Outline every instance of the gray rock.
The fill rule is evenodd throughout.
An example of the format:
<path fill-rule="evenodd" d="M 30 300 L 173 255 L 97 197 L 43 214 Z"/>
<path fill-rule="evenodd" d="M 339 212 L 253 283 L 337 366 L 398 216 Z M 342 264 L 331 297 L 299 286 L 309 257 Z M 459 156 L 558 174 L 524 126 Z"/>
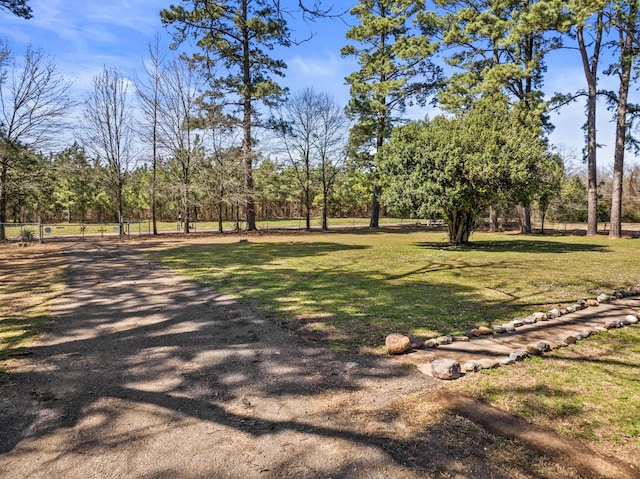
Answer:
<path fill-rule="evenodd" d="M 516 328 L 523 326 L 525 323 L 525 318 L 515 318 L 509 323 L 515 327 Z"/>
<path fill-rule="evenodd" d="M 579 311 L 585 308 L 581 303 L 575 303 L 573 306 L 573 307 L 575 311 Z"/>
<path fill-rule="evenodd" d="M 608 332 L 609 331 L 605 328 L 600 326 L 596 326 L 595 328 L 594 326 L 594 332 L 595 334 L 599 334 Z"/>
<path fill-rule="evenodd" d="M 431 362 L 431 367 L 432 375 L 436 378 L 444 380 L 451 380 L 459 378 L 461 375 L 461 368 L 460 364 L 457 360 L 445 358 L 437 359 Z"/>
<path fill-rule="evenodd" d="M 604 293 L 601 293 L 596 299 L 597 302 L 598 300 L 598 303 L 607 303 L 611 302 L 613 298 L 609 295 Z"/>
<path fill-rule="evenodd" d="M 536 344 L 544 351 L 542 352 L 547 352 L 551 350 L 551 346 L 549 342 L 545 341 L 540 341 Z"/>
<path fill-rule="evenodd" d="M 554 319 L 560 316 L 561 315 L 559 310 L 556 308 L 552 309 L 547 312 L 547 318 L 550 319 Z"/>
<path fill-rule="evenodd" d="M 411 343 L 410 338 L 404 335 L 397 333 L 390 333 L 386 338 L 385 343 L 385 347 L 388 354 L 393 355 L 402 354 L 407 351 L 411 348 Z"/>
<path fill-rule="evenodd" d="M 494 324 L 493 329 L 496 333 L 502 334 L 507 332 L 507 329 L 503 326 L 499 325 L 495 325 Z"/>
<path fill-rule="evenodd" d="M 478 362 L 476 361 L 468 361 L 462 365 L 462 370 L 466 372 L 475 372 L 479 370 L 480 370 L 480 366 Z"/>
<path fill-rule="evenodd" d="M 424 341 L 420 338 L 416 337 L 412 337 L 410 338 L 411 348 L 414 349 L 421 349 L 424 345 Z"/>
<path fill-rule="evenodd" d="M 586 328 L 582 330 L 581 329 L 580 334 L 584 336 L 585 338 L 590 336 L 595 331 L 591 328 Z"/>
<path fill-rule="evenodd" d="M 437 343 L 434 339 L 430 339 L 426 341 L 425 340 L 424 347 L 427 348 L 435 348 L 439 345 Z"/>
<path fill-rule="evenodd" d="M 546 321 L 549 319 L 547 315 L 547 313 L 541 312 L 537 312 L 533 313 L 533 317 L 537 320 L 535 321 Z"/>
<path fill-rule="evenodd" d="M 538 343 L 531 343 L 526 346 L 526 348 L 527 352 L 532 355 L 541 355 L 545 352 L 545 348 Z"/>
<path fill-rule="evenodd" d="M 638 317 L 634 316 L 636 315 L 626 315 L 622 322 L 624 325 L 628 325 L 637 324 L 639 321 Z"/>
<path fill-rule="evenodd" d="M 506 332 L 513 332 L 517 329 L 516 328 L 512 323 L 508 323 L 503 325 L 503 326 L 506 330 Z"/>
<path fill-rule="evenodd" d="M 509 357 L 515 361 L 521 361 L 527 358 L 531 357 L 531 355 L 528 351 L 522 350 L 516 350 L 511 352 Z"/>
<path fill-rule="evenodd" d="M 605 328 L 607 329 L 611 329 L 618 328 L 622 326 L 621 322 L 618 320 L 608 320 L 604 325 Z"/>
<path fill-rule="evenodd" d="M 572 306 L 568 306 L 567 308 L 566 306 L 567 314 L 572 313 L 576 311 L 574 307 Z"/>
<path fill-rule="evenodd" d="M 450 335 L 444 335 L 446 336 L 442 336 L 435 338 L 435 342 L 439 345 L 443 345 L 450 344 L 453 342 L 453 337 Z"/>
<path fill-rule="evenodd" d="M 481 333 L 477 327 L 466 332 L 466 335 L 469 337 L 476 337 L 481 336 Z"/>
<path fill-rule="evenodd" d="M 562 347 L 562 342 L 558 342 L 550 341 L 549 343 L 549 347 L 551 351 L 553 351 Z"/>
<path fill-rule="evenodd" d="M 537 320 L 534 316 L 529 316 L 525 318 L 524 319 L 524 323 L 529 325 L 530 324 L 534 324 L 538 321 Z"/>
<path fill-rule="evenodd" d="M 511 365 L 511 364 L 515 363 L 515 360 L 514 360 L 509 357 L 507 357 L 500 360 L 499 359 L 499 364 L 503 366 Z"/>
<path fill-rule="evenodd" d="M 500 364 L 498 360 L 489 358 L 483 358 L 477 361 L 479 364 L 481 369 L 492 369 L 498 367 Z"/>

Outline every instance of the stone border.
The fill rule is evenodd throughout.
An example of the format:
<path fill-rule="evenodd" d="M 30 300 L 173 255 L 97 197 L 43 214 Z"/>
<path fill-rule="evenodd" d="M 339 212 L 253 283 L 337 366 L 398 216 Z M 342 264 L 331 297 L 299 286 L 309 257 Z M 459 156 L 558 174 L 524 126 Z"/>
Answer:
<path fill-rule="evenodd" d="M 480 326 L 458 336 L 448 335 L 441 336 L 424 341 L 419 338 L 413 338 L 397 333 L 390 333 L 385 340 L 385 348 L 388 354 L 393 355 L 402 354 L 412 349 L 433 348 L 459 341 L 470 342 L 471 338 L 513 332 L 522 326 L 534 324 L 540 321 L 548 321 L 586 308 L 614 302 L 618 299 L 640 295 L 640 284 L 629 290 L 617 290 L 610 294 L 602 293 L 594 299 L 580 300 L 570 306 L 554 308 L 546 312 L 536 312 L 524 318 L 518 317 L 507 323 L 490 327 Z M 442 358 L 431 361 L 431 373 L 433 377 L 446 380 L 457 379 L 464 373 L 469 373 L 511 364 L 524 359 L 570 345 L 594 334 L 600 334 L 612 329 L 639 323 L 640 313 L 630 314 L 621 320 L 614 319 L 603 322 L 601 326 L 583 328 L 577 335 L 570 335 L 557 342 L 543 341 L 527 344 L 526 349 L 513 350 L 507 357 L 500 360 L 488 358 L 468 361 L 461 365 L 456 359 Z"/>

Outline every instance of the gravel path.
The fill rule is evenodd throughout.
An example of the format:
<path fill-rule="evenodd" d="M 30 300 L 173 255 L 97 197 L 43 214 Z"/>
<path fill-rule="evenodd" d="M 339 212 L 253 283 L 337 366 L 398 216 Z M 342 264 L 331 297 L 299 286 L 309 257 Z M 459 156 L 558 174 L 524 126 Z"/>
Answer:
<path fill-rule="evenodd" d="M 273 478 L 340 477 L 363 478 L 409 478 L 426 476 L 413 466 L 400 433 L 401 424 L 376 416 L 396 397 L 435 385 L 435 380 L 383 358 L 343 355 L 306 343 L 230 299 L 172 273 L 116 245 L 85 243 L 64 248 L 68 259 L 67 288 L 53 306 L 51 321 L 39 338 L 14 365 L 0 396 L 0 478 L 25 478 Z"/>

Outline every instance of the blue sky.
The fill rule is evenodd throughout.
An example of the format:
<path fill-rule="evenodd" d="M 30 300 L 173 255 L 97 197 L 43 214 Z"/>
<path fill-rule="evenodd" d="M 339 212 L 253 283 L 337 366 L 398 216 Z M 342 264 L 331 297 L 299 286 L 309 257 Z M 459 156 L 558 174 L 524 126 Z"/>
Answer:
<path fill-rule="evenodd" d="M 116 67 L 131 77 L 140 72 L 142 59 L 147 55 L 149 43 L 158 31 L 166 46 L 171 41 L 168 33 L 162 28 L 158 12 L 170 4 L 172 0 L 30 0 L 34 18 L 28 20 L 21 19 L 4 12 L 0 13 L 0 35 L 7 38 L 18 55 L 29 44 L 53 55 L 60 71 L 74 83 L 74 91 L 79 97 L 88 91 L 93 77 L 106 65 Z M 339 49 L 347 43 L 343 35 L 349 27 L 342 21 L 335 19 L 308 23 L 295 21 L 291 24 L 299 38 L 305 38 L 313 32 L 313 39 L 278 53 L 288 66 L 287 75 L 283 83 L 293 91 L 312 85 L 316 90 L 332 94 L 338 103 L 346 104 L 349 94 L 343 78 L 358 67 L 353 60 L 341 58 Z M 574 103 L 551 117 L 556 128 L 551 137 L 551 142 L 566 152 L 572 152 L 580 158 L 583 141 L 581 126 L 584 122 L 584 103 Z M 545 85 L 547 92 L 561 91 L 565 92 L 584 87 L 584 77 L 577 51 L 567 51 L 550 58 Z M 610 116 L 603 108 L 599 113 L 599 142 L 606 146 L 599 152 L 599 164 L 604 165 L 611 163 L 614 134 Z M 347 0 L 333 0 L 335 8 L 346 10 L 354 2 Z M 411 111 L 413 117 L 421 117 L 427 114 L 433 115 L 433 110 Z M 616 88 L 613 80 L 601 76 L 603 87 Z M 626 164 L 638 161 L 627 153 Z"/>

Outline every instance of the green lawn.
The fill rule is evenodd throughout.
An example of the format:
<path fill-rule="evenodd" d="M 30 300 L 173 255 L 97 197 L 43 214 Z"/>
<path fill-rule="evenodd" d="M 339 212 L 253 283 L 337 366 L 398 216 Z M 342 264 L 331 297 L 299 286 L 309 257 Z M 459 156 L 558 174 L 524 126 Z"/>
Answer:
<path fill-rule="evenodd" d="M 562 304 L 640 283 L 640 261 L 635 261 L 640 252 L 640 239 L 611 241 L 604 237 L 592 238 L 556 235 L 474 234 L 471 245 L 463 248 L 448 247 L 445 232 L 416 228 L 398 228 L 379 231 L 345 232 L 264 236 L 250 236 L 247 244 L 235 238 L 213 239 L 205 244 L 195 244 L 150 252 L 153 259 L 217 290 L 253 303 L 261 310 L 305 334 L 348 347 L 378 347 L 388 333 L 395 331 L 426 337 L 463 331 L 476 325 L 496 323 Z"/>

